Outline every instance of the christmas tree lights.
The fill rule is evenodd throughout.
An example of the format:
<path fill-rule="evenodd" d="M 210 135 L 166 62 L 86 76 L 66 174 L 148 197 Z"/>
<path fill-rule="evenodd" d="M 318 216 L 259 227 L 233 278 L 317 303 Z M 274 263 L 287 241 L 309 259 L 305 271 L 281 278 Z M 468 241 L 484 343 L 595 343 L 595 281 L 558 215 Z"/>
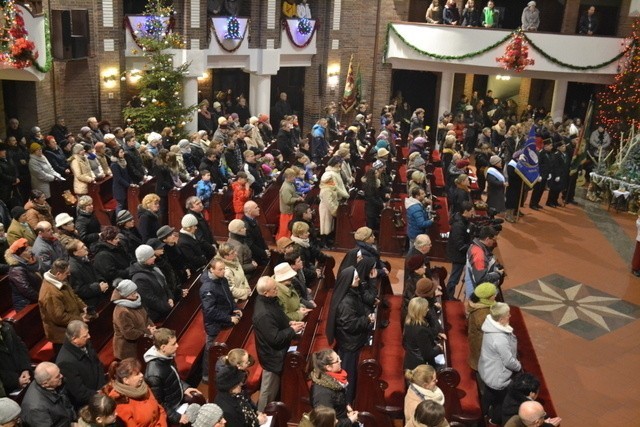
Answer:
<path fill-rule="evenodd" d="M 3 15 L 1 21 L 6 26 L 0 27 L 0 62 L 7 63 L 15 68 L 22 69 L 32 66 L 38 55 L 34 43 L 28 39 L 28 35 L 22 13 L 16 6 L 14 0 L 5 0 L 3 8 Z"/>
<path fill-rule="evenodd" d="M 238 20 L 235 16 L 231 16 L 227 19 L 226 30 L 224 37 L 225 39 L 230 40 L 234 40 L 241 39 L 240 30 L 240 24 Z"/>
<path fill-rule="evenodd" d="M 597 123 L 602 124 L 612 137 L 619 138 L 621 132 L 628 134 L 634 122 L 636 126 L 640 123 L 640 51 L 638 47 L 640 39 L 640 18 L 636 18 L 633 22 L 631 40 L 625 40 L 624 44 L 631 42 L 629 48 L 625 50 L 625 54 L 621 61 L 618 73 L 613 84 L 608 87 L 597 95 Z"/>

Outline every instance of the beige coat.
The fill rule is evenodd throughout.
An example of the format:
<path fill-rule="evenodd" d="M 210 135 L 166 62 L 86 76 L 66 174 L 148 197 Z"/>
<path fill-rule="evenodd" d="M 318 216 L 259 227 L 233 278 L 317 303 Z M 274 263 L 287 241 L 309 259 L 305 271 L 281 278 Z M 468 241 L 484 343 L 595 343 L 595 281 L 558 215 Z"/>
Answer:
<path fill-rule="evenodd" d="M 293 207 L 298 200 L 299 196 L 296 192 L 294 184 L 285 180 L 282 184 L 279 194 L 279 206 L 281 214 L 293 214 Z"/>
<path fill-rule="evenodd" d="M 416 407 L 424 400 L 432 400 L 444 406 L 444 395 L 440 388 L 436 387 L 434 391 L 417 386 L 413 383 L 413 387 L 409 387 L 404 400 L 404 413 L 406 422 L 405 427 L 416 427 L 422 424 L 420 424 L 415 422 L 413 418 Z M 424 398 L 417 394 L 413 388 L 414 387 L 421 393 Z M 448 426 L 448 424 L 442 424 L 441 427 Z"/>
<path fill-rule="evenodd" d="M 249 297 L 251 290 L 242 267 L 238 261 L 230 261 L 223 258 L 218 254 L 213 258 L 223 261 L 225 265 L 225 277 L 229 283 L 231 292 L 236 301 L 241 300 L 245 300 Z"/>
<path fill-rule="evenodd" d="M 45 272 L 44 279 L 39 294 L 38 302 L 45 334 L 48 340 L 56 344 L 64 343 L 66 327 L 72 320 L 83 320 L 82 318 L 86 305 L 75 293 L 69 284 L 65 282 L 60 282 L 49 272 Z"/>
<path fill-rule="evenodd" d="M 74 176 L 73 187 L 75 195 L 83 195 L 88 194 L 88 184 L 95 181 L 95 176 L 87 159 L 81 155 L 77 154 L 72 156 L 70 167 Z"/>
<path fill-rule="evenodd" d="M 347 191 L 341 175 L 341 167 L 326 166 L 325 173 L 329 173 L 332 177 L 334 182 L 337 189 L 337 195 L 340 200 L 345 200 L 349 198 L 349 194 Z"/>
<path fill-rule="evenodd" d="M 336 186 L 331 184 L 321 183 L 319 196 L 320 200 L 319 207 L 320 235 L 327 235 L 334 231 L 334 218 L 336 217 L 339 204 L 338 199 L 338 191 Z"/>

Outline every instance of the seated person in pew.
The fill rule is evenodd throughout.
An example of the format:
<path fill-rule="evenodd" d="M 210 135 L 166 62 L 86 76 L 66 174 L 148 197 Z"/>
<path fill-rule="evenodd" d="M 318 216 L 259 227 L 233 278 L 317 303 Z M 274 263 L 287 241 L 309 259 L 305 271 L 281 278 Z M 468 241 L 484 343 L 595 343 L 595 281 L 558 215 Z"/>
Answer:
<path fill-rule="evenodd" d="M 510 314 L 510 308 L 508 304 L 498 302 L 492 306 L 482 326 L 483 334 L 482 343 L 478 365 L 478 371 L 481 379 L 484 384 L 484 390 L 482 402 L 483 413 L 489 416 L 491 422 L 495 424 L 502 424 L 502 404 L 507 392 L 507 388 L 511 382 L 513 375 L 523 369 L 517 357 L 517 338 L 509 324 Z"/>
<path fill-rule="evenodd" d="M 469 357 L 468 361 L 469 365 L 474 371 L 478 371 L 478 362 L 482 345 L 483 333 L 482 326 L 490 312 L 491 307 L 496 303 L 497 288 L 493 283 L 485 282 L 476 287 L 468 302 L 467 310 L 468 316 L 468 330 L 467 335 L 469 343 Z"/>
<path fill-rule="evenodd" d="M 208 269 L 202 273 L 201 280 L 202 284 L 199 293 L 202 304 L 203 317 L 207 336 L 205 351 L 203 357 L 203 382 L 207 383 L 209 376 L 209 351 L 215 342 L 217 337 L 221 330 L 229 328 L 238 323 L 242 317 L 242 313 L 235 303 L 228 281 L 225 277 L 225 262 L 219 259 L 214 259 L 209 265 Z"/>
<path fill-rule="evenodd" d="M 164 276 L 169 290 L 175 303 L 179 302 L 184 297 L 186 297 L 189 291 L 187 288 L 182 288 L 182 282 L 178 280 L 178 275 L 165 254 L 165 245 L 159 238 L 152 238 L 146 243 L 154 249 L 155 261 L 155 266 L 158 267 Z"/>
<path fill-rule="evenodd" d="M 77 410 L 89 403 L 91 397 L 105 385 L 105 375 L 104 368 L 89 340 L 91 338 L 87 324 L 80 320 L 73 320 L 67 325 L 64 342 L 56 359 L 56 364 L 64 377 L 65 387 L 73 405 Z"/>
<path fill-rule="evenodd" d="M 260 426 L 266 422 L 267 418 L 266 414 L 257 411 L 248 397 L 242 392 L 242 387 L 247 377 L 247 373 L 233 366 L 224 366 L 216 373 L 216 383 L 217 393 L 214 402 L 222 409 L 225 419 L 230 426 L 245 427 L 256 427 Z"/>
<path fill-rule="evenodd" d="M 175 357 L 178 347 L 175 331 L 165 328 L 158 328 L 153 335 L 153 346 L 145 352 L 144 357 L 146 364 L 144 379 L 151 389 L 156 399 L 165 410 L 168 423 L 172 425 L 179 424 L 187 424 L 189 420 L 187 415 L 179 413 L 178 409 L 185 400 L 201 394 L 197 389 L 193 388 L 179 377 L 175 363 Z"/>
<path fill-rule="evenodd" d="M 9 284 L 11 287 L 14 311 L 19 312 L 28 305 L 38 302 L 38 295 L 42 282 L 42 277 L 39 271 L 39 263 L 32 253 L 32 249 L 26 238 L 20 238 L 12 243 L 10 247 L 4 253 L 5 260 L 9 266 L 8 277 Z"/>
<path fill-rule="evenodd" d="M 188 417 L 190 424 L 195 427 L 203 427 L 207 426 L 218 427 L 223 427 L 227 424 L 222 410 L 217 404 L 209 403 L 202 405 L 196 403 L 192 403 L 188 407 L 185 413 Z"/>
<path fill-rule="evenodd" d="M 246 242 L 247 241 L 246 237 L 247 229 L 245 223 L 239 219 L 234 219 L 228 224 L 229 237 L 226 243 L 236 250 L 237 255 L 237 259 L 246 275 L 249 276 L 256 270 L 258 263 L 252 259 L 252 254 L 250 249 Z"/>
<path fill-rule="evenodd" d="M 525 401 L 519 406 L 518 414 L 511 417 L 504 425 L 504 427 L 515 427 L 538 426 L 548 427 L 559 426 L 562 421 L 560 417 L 550 418 L 546 418 L 546 413 L 543 407 L 539 402 L 533 401 Z"/>
<path fill-rule="evenodd" d="M 186 214 L 181 221 L 181 227 L 177 244 L 177 247 L 183 256 L 183 262 L 185 267 L 193 274 L 200 269 L 205 266 L 210 259 L 206 254 L 205 250 L 212 247 L 205 241 L 197 239 L 195 232 L 198 228 L 198 221 L 194 215 L 190 214 Z"/>
<path fill-rule="evenodd" d="M 278 293 L 277 297 L 280 305 L 287 316 L 292 321 L 302 321 L 311 310 L 303 305 L 299 295 L 293 286 L 293 280 L 297 275 L 289 263 L 285 262 L 277 265 L 274 269 L 274 279 L 277 283 Z"/>
<path fill-rule="evenodd" d="M 284 359 L 294 337 L 304 329 L 304 322 L 290 321 L 280 306 L 277 299 L 278 289 L 276 281 L 270 277 L 264 276 L 258 280 L 256 287 L 257 295 L 252 322 L 254 326 L 255 342 L 259 361 L 264 370 L 263 371 L 260 389 L 260 395 L 257 410 L 263 411 L 267 404 L 278 397 L 280 386 L 280 378 L 284 365 Z"/>
<path fill-rule="evenodd" d="M 525 372 L 521 372 L 515 375 L 507 390 L 507 394 L 503 402 L 502 409 L 502 418 L 505 423 L 513 417 L 517 415 L 521 404 L 528 401 L 535 401 L 538 395 L 540 386 L 540 382 L 533 374 Z"/>
<path fill-rule="evenodd" d="M 208 222 L 203 215 L 204 206 L 201 200 L 197 196 L 192 196 L 186 199 L 185 206 L 187 211 L 186 213 L 193 215 L 197 221 L 197 228 L 195 232 L 195 236 L 198 241 L 204 242 L 208 244 L 202 246 L 202 247 L 208 260 L 212 258 L 215 254 L 216 249 L 218 245 L 212 233 Z"/>
<path fill-rule="evenodd" d="M 409 384 L 407 392 L 404 399 L 404 414 L 406 422 L 405 427 L 418 427 L 414 417 L 417 406 L 424 401 L 432 401 L 444 406 L 445 397 L 442 391 L 437 385 L 437 374 L 434 367 L 426 364 L 421 364 L 412 369 L 405 370 L 405 379 Z"/>
<path fill-rule="evenodd" d="M 70 270 L 68 261 L 62 260 L 56 260 L 53 264 L 51 270 L 45 273 L 38 299 L 39 308 L 46 338 L 52 342 L 56 353 L 57 353 L 62 346 L 64 341 L 67 325 L 74 320 L 81 320 L 88 323 L 90 316 L 87 312 L 87 306 L 75 293 L 68 282 Z"/>
<path fill-rule="evenodd" d="M 166 278 L 159 268 L 155 264 L 155 254 L 153 248 L 147 245 L 141 245 L 136 250 L 137 262 L 131 265 L 131 280 L 136 284 L 142 299 L 142 304 L 145 308 L 149 316 L 154 323 L 163 321 L 171 311 L 175 304 L 172 293 L 167 284 Z"/>
<path fill-rule="evenodd" d="M 312 407 L 316 408 L 320 406 L 332 408 L 335 412 L 336 421 L 335 426 L 342 427 L 358 426 L 358 411 L 353 410 L 349 404 L 346 396 L 347 378 L 347 373 L 342 367 L 340 358 L 334 350 L 330 349 L 325 349 L 314 353 L 311 359 L 311 366 L 312 370 L 309 376 L 312 383 L 310 393 L 310 402 Z"/>
<path fill-rule="evenodd" d="M 307 281 L 304 275 L 304 265 L 298 250 L 293 249 L 295 251 L 285 254 L 284 261 L 289 264 L 296 273 L 292 280 L 293 287 L 300 297 L 300 303 L 311 310 L 317 306 L 313 299 L 312 290 L 307 287 Z"/>
<path fill-rule="evenodd" d="M 304 413 L 299 423 L 299 427 L 336 426 L 338 422 L 335 410 L 332 408 L 324 406 L 318 406 L 308 413 Z"/>
<path fill-rule="evenodd" d="M 225 266 L 225 277 L 229 284 L 231 292 L 236 302 L 240 300 L 246 300 L 252 292 L 243 270 L 237 258 L 237 252 L 235 248 L 227 242 L 220 245 L 218 253 L 214 258 L 214 260 L 219 260 L 223 262 Z"/>
<path fill-rule="evenodd" d="M 292 231 L 291 240 L 295 243 L 295 247 L 299 252 L 304 264 L 304 272 L 308 284 L 312 283 L 321 276 L 321 271 L 318 265 L 319 262 L 323 262 L 330 258 L 330 256 L 323 253 L 319 248 L 320 247 L 311 244 L 310 235 L 310 226 L 305 222 L 300 221 L 293 224 Z"/>
<path fill-rule="evenodd" d="M 26 388 L 31 382 L 32 367 L 27 347 L 18 335 L 10 322 L 4 321 L 0 316 L 0 383 L 4 388 L 6 394 L 12 393 Z"/>
<path fill-rule="evenodd" d="M 353 402 L 355 395 L 355 387 L 357 383 L 357 369 L 360 352 L 367 343 L 369 338 L 369 334 L 375 323 L 375 314 L 369 313 L 361 297 L 360 287 L 360 279 L 355 267 L 347 267 L 339 272 L 330 304 L 326 327 L 326 334 L 329 344 L 335 343 L 336 351 L 343 363 L 343 367 L 348 372 L 347 403 Z"/>
<path fill-rule="evenodd" d="M 443 405 L 432 400 L 425 400 L 418 405 L 413 416 L 413 424 L 406 424 L 405 427 L 421 427 L 425 426 L 432 427 L 449 427 L 450 425 L 445 417 L 445 409 Z"/>
<path fill-rule="evenodd" d="M 113 312 L 113 349 L 114 357 L 119 360 L 123 360 L 130 357 L 136 357 L 137 353 L 138 341 L 142 336 L 155 332 L 155 326 L 149 318 L 146 310 L 142 305 L 141 297 L 137 290 L 137 285 L 131 280 L 125 279 L 118 282 L 112 294 L 111 300 L 116 306 Z"/>
<path fill-rule="evenodd" d="M 410 302 L 403 332 L 403 346 L 405 350 L 404 362 L 403 366 L 405 370 L 412 369 L 421 364 L 427 364 L 434 367 L 438 366 L 436 359 L 438 355 L 442 354 L 443 349 L 442 345 L 438 342 L 439 337 L 432 331 L 427 322 L 427 313 L 429 309 L 429 303 L 425 298 L 415 297 Z"/>
<path fill-rule="evenodd" d="M 117 404 L 112 398 L 100 392 L 92 396 L 92 397 L 87 405 L 78 411 L 78 426 L 117 426 L 118 424 L 116 409 Z"/>
<path fill-rule="evenodd" d="M 70 426 L 77 421 L 76 413 L 69 399 L 67 391 L 62 387 L 63 381 L 63 377 L 58 366 L 50 362 L 42 362 L 35 367 L 34 374 L 34 380 L 28 388 L 21 404 L 22 411 L 20 417 L 25 426 Z"/>
<path fill-rule="evenodd" d="M 166 225 L 161 227 L 156 234 L 158 239 L 165 245 L 164 250 L 167 259 L 171 265 L 174 271 L 177 275 L 177 279 L 179 283 L 183 283 L 190 277 L 191 273 L 185 266 L 183 260 L 183 255 L 177 244 L 179 239 L 179 233 L 171 226 Z"/>
<path fill-rule="evenodd" d="M 270 250 L 263 237 L 257 219 L 260 215 L 260 207 L 256 202 L 249 200 L 243 205 L 243 217 L 241 218 L 244 222 L 247 230 L 246 233 L 246 244 L 250 247 L 253 259 L 260 265 L 265 265 L 269 262 L 271 254 Z"/>
<path fill-rule="evenodd" d="M 255 361 L 251 355 L 243 348 L 236 348 L 230 350 L 225 356 L 221 356 L 216 363 L 215 370 L 216 370 L 216 374 L 223 369 L 227 369 L 233 367 L 245 372 L 248 378 L 248 368 L 254 365 Z M 242 385 L 243 392 L 248 399 L 252 398 L 246 388 L 246 382 Z M 255 410 L 256 407 L 255 403 L 251 402 Z"/>
<path fill-rule="evenodd" d="M 114 226 L 107 226 L 100 234 L 100 240 L 94 247 L 94 255 L 93 266 L 96 271 L 98 279 L 111 284 L 117 278 L 129 278 L 131 261 L 124 249 L 120 244 L 120 230 Z"/>
<path fill-rule="evenodd" d="M 82 240 L 73 240 L 68 246 L 70 274 L 69 281 L 75 292 L 87 305 L 88 312 L 95 313 L 97 307 L 104 301 L 108 300 L 110 288 L 107 282 L 98 279 L 96 272 L 88 258 L 89 250 Z"/>

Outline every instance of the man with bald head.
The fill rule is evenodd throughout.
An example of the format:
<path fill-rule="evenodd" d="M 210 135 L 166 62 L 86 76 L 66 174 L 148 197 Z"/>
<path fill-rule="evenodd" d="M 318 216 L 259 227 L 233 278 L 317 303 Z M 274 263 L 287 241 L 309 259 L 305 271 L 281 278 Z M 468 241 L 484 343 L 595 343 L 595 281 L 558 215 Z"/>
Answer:
<path fill-rule="evenodd" d="M 21 418 L 25 426 L 32 426 L 69 427 L 78 420 L 75 411 L 64 389 L 62 389 L 63 377 L 58 366 L 50 362 L 42 362 L 36 366 L 34 373 L 34 381 L 30 385 L 25 394 L 21 407 L 22 407 Z"/>
<path fill-rule="evenodd" d="M 280 385 L 280 377 L 284 364 L 284 359 L 293 339 L 304 328 L 304 322 L 290 321 L 277 300 L 278 290 L 276 282 L 272 277 L 264 276 L 258 280 L 256 287 L 258 294 L 255 305 L 252 321 L 253 321 L 258 359 L 264 370 L 262 378 L 257 411 L 263 411 L 267 403 L 276 400 Z"/>
<path fill-rule="evenodd" d="M 431 240 L 429 236 L 425 234 L 420 234 L 415 237 L 414 246 L 408 252 L 405 258 L 405 270 L 404 268 L 405 282 L 409 274 L 410 270 L 407 265 L 408 260 L 412 257 L 416 255 L 420 255 L 424 258 L 424 262 L 427 268 L 425 273 L 427 277 L 431 278 L 430 264 L 428 254 L 431 250 L 432 244 Z"/>
<path fill-rule="evenodd" d="M 543 406 L 538 402 L 534 401 L 524 401 L 519 408 L 518 415 L 515 415 L 504 424 L 504 427 L 523 427 L 536 426 L 534 427 L 542 426 L 546 427 L 557 426 L 561 423 L 561 418 L 557 417 L 553 418 L 545 418 L 547 414 L 544 410 Z"/>
<path fill-rule="evenodd" d="M 256 261 L 259 265 L 266 265 L 270 259 L 270 252 L 261 232 L 257 219 L 260 214 L 260 209 L 257 203 L 251 200 L 245 203 L 243 207 L 244 215 L 242 219 L 246 227 L 246 244 L 250 247 L 252 255 L 252 259 Z"/>
<path fill-rule="evenodd" d="M 35 230 L 37 234 L 37 236 L 32 248 L 32 253 L 40 262 L 41 273 L 48 271 L 52 266 L 54 261 L 58 259 L 68 260 L 68 252 L 57 237 L 54 234 L 52 225 L 46 221 L 41 221 L 37 223 Z"/>

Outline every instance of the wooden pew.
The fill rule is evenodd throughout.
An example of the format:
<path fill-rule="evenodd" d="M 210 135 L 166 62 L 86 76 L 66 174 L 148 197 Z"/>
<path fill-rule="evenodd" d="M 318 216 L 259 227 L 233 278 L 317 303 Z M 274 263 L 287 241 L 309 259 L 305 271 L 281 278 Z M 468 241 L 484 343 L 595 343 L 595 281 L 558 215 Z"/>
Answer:
<path fill-rule="evenodd" d="M 168 225 L 177 229 L 181 229 L 181 218 L 185 215 L 186 211 L 185 203 L 188 198 L 195 195 L 195 186 L 198 180 L 198 177 L 194 177 L 191 181 L 187 183 L 180 189 L 173 189 L 169 191 L 168 200 Z"/>
<path fill-rule="evenodd" d="M 281 181 L 277 181 L 268 186 L 268 187 L 261 195 L 254 198 L 254 200 L 259 205 L 261 213 L 257 220 L 260 226 L 263 237 L 268 244 L 274 244 L 275 242 L 274 236 L 276 235 L 276 230 L 279 223 L 279 217 L 280 213 L 279 208 L 279 192 L 281 184 Z"/>
<path fill-rule="evenodd" d="M 11 319 L 9 319 L 13 324 L 15 331 L 21 338 L 29 350 L 30 359 L 36 363 L 44 361 L 51 361 L 55 356 L 52 343 L 45 338 L 41 316 L 38 303 L 28 305 Z"/>
<path fill-rule="evenodd" d="M 115 210 L 117 202 L 113 198 L 112 176 L 107 177 L 94 183 L 88 184 L 88 195 L 92 197 L 94 206 L 94 214 L 102 226 L 112 225 L 113 223 Z"/>
<path fill-rule="evenodd" d="M 405 251 L 406 237 L 406 225 L 404 221 L 405 216 L 403 215 L 401 210 L 388 207 L 383 209 L 380 221 L 380 229 L 378 241 L 380 253 L 384 255 L 395 256 L 401 256 Z M 396 222 L 400 222 L 404 225 L 399 228 L 396 224 Z"/>
<path fill-rule="evenodd" d="M 144 197 L 148 194 L 155 192 L 156 181 L 156 177 L 148 177 L 142 185 L 138 186 L 129 186 L 127 193 L 127 208 L 130 212 L 135 220 L 137 225 L 137 217 L 138 207 Z"/>
<path fill-rule="evenodd" d="M 16 313 L 13 303 L 12 289 L 7 275 L 5 275 L 0 278 L 0 317 L 5 318 L 9 318 L 13 317 Z"/>
<path fill-rule="evenodd" d="M 69 191 L 73 193 L 73 176 L 69 175 L 65 181 L 54 181 L 50 183 L 50 194 L 55 195 L 47 200 L 53 211 L 56 215 L 64 212 L 74 217 L 76 216 L 76 209 L 75 205 L 68 205 L 61 196 L 64 191 Z M 7 229 L 9 225 L 5 223 L 5 229 Z"/>
<path fill-rule="evenodd" d="M 209 225 L 216 240 L 226 240 L 229 234 L 228 229 L 228 224 L 234 217 L 232 205 L 233 195 L 231 188 L 227 188 L 221 192 L 214 192 L 209 204 Z"/>

